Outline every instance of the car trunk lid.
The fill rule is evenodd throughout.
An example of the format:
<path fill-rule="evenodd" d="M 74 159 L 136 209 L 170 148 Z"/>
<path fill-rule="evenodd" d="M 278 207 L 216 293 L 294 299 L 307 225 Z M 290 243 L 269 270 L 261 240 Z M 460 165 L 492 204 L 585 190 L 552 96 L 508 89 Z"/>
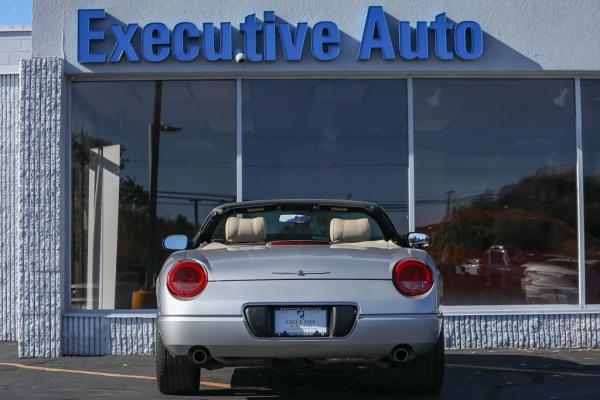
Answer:
<path fill-rule="evenodd" d="M 280 280 L 301 279 L 380 279 L 387 280 L 391 279 L 391 271 L 396 261 L 403 258 L 409 257 L 409 250 L 402 248 L 387 249 L 377 248 L 343 247 L 324 245 L 280 245 L 276 246 L 260 245 L 238 245 L 225 248 L 206 250 L 199 249 L 186 252 L 186 257 L 200 261 L 207 266 L 210 281 Z"/>

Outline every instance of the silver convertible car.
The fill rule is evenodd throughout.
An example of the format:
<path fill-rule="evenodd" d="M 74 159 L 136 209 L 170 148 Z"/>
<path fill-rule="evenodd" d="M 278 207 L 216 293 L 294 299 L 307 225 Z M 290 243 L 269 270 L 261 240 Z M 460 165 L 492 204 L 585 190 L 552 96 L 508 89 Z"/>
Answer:
<path fill-rule="evenodd" d="M 180 235 L 168 236 L 163 243 L 167 249 L 176 250 L 166 261 L 157 280 L 158 316 L 156 355 L 156 370 L 159 389 L 166 394 L 188 394 L 198 391 L 201 370 L 231 366 L 347 363 L 348 366 L 377 367 L 392 377 L 393 387 L 406 392 L 437 392 L 442 386 L 444 363 L 444 344 L 440 306 L 442 292 L 440 275 L 430 256 L 420 248 L 429 245 L 428 235 L 412 233 L 405 237 L 398 234 L 387 214 L 376 204 L 351 201 L 329 200 L 275 200 L 243 202 L 221 205 L 210 213 L 193 239 Z"/>

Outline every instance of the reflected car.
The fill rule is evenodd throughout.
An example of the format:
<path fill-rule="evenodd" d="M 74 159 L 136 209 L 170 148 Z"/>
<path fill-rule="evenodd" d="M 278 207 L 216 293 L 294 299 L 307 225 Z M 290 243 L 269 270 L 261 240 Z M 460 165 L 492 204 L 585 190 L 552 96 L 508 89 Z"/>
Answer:
<path fill-rule="evenodd" d="M 547 255 L 544 259 L 537 261 L 533 261 L 523 264 L 524 271 L 522 281 L 522 288 L 528 303 L 542 303 L 540 304 L 555 303 L 561 304 L 576 303 L 578 300 L 578 261 L 574 258 Z"/>
<path fill-rule="evenodd" d="M 481 273 L 484 279 L 485 284 L 489 289 L 494 290 L 521 291 L 521 280 L 523 267 L 516 261 L 517 251 L 511 247 L 502 245 L 493 245 L 483 255 L 481 267 Z"/>
<path fill-rule="evenodd" d="M 156 358 L 156 373 L 159 390 L 167 394 L 183 394 L 197 392 L 201 370 L 233 366 L 279 366 L 341 363 L 353 367 L 380 368 L 392 387 L 406 392 L 437 392 L 442 386 L 444 363 L 444 339 L 440 309 L 442 292 L 441 277 L 432 259 L 422 248 L 429 245 L 429 236 L 413 232 L 406 237 L 399 235 L 389 217 L 377 204 L 336 200 L 278 200 L 245 202 L 221 205 L 211 212 L 193 239 L 178 235 L 165 238 L 165 247 L 176 250 L 166 261 L 156 282 L 158 306 Z"/>
<path fill-rule="evenodd" d="M 454 273 L 457 275 L 472 275 L 477 276 L 481 274 L 481 259 L 475 258 L 470 258 L 465 260 L 465 261 L 454 267 Z"/>
<path fill-rule="evenodd" d="M 600 260 L 588 259 L 586 262 L 586 301 L 590 304 L 596 304 L 600 303 Z"/>
<path fill-rule="evenodd" d="M 445 281 L 445 305 L 510 304 L 539 303 L 557 302 L 564 303 L 566 298 L 572 299 L 573 279 L 576 279 L 577 269 L 566 268 L 571 272 L 561 274 L 563 294 L 541 284 L 540 278 L 549 273 L 556 260 L 572 259 L 577 253 L 577 231 L 563 221 L 551 215 L 529 212 L 519 209 L 488 209 L 464 208 L 453 211 L 451 219 L 421 228 L 432 236 L 434 242 L 428 250 L 438 264 Z M 586 245 L 592 243 L 600 249 L 600 241 L 586 234 Z M 530 278 L 525 275 L 528 266 Z M 542 293 L 547 289 L 547 294 Z"/>

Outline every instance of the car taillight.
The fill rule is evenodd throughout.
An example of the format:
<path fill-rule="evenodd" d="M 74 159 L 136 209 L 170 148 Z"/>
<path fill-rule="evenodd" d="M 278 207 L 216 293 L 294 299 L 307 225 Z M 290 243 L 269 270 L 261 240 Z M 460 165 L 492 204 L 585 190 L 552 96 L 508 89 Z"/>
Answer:
<path fill-rule="evenodd" d="M 408 296 L 415 296 L 423 294 L 430 290 L 433 285 L 433 275 L 431 270 L 428 265 L 417 259 L 409 258 L 398 261 L 393 268 L 393 283 L 398 291 Z"/>
<path fill-rule="evenodd" d="M 208 277 L 205 268 L 198 262 L 191 260 L 181 260 L 176 263 L 167 274 L 167 286 L 170 292 L 175 296 L 187 298 L 196 296 L 202 292 L 207 285 Z"/>

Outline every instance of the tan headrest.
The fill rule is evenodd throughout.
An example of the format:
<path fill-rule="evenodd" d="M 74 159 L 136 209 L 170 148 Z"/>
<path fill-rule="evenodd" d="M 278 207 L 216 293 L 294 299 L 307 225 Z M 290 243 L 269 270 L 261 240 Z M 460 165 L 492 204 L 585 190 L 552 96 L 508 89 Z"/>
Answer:
<path fill-rule="evenodd" d="M 355 219 L 351 220 L 346 220 L 337 218 L 333 218 L 330 223 L 330 239 L 332 243 L 350 243 L 355 242 L 368 241 L 371 235 L 370 224 L 368 218 Z"/>
<path fill-rule="evenodd" d="M 263 217 L 249 218 L 244 219 L 233 217 L 229 217 L 226 222 L 225 229 L 225 235 L 226 241 L 235 243 L 248 242 L 248 243 L 261 242 L 265 241 L 266 235 L 265 220 Z"/>

